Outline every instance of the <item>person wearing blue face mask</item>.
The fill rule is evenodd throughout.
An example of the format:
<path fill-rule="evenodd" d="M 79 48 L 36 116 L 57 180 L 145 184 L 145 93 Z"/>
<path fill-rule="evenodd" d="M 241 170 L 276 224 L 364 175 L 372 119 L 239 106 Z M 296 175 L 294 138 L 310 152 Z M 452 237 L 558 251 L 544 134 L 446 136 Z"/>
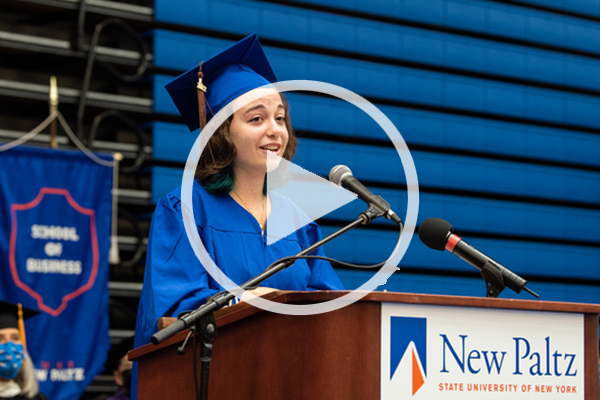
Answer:
<path fill-rule="evenodd" d="M 38 312 L 20 307 L 20 305 L 16 305 L 2 301 L 0 301 L 0 400 L 10 399 L 17 400 L 33 399 L 36 400 L 47 400 L 46 396 L 39 392 L 38 385 L 34 374 L 33 363 L 26 352 L 22 319 L 38 314 Z"/>

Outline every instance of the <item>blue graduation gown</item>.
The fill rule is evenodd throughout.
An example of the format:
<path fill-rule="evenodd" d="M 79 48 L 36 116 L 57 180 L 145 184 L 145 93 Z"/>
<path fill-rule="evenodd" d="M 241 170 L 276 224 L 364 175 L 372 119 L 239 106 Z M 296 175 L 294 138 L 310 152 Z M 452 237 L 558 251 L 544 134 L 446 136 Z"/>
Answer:
<path fill-rule="evenodd" d="M 205 302 L 206 298 L 221 290 L 221 286 L 208 274 L 192 250 L 184 228 L 181 207 L 181 189 L 178 188 L 159 201 L 153 216 L 147 252 L 147 257 L 143 288 L 138 311 L 135 342 L 136 347 L 149 343 L 151 335 L 157 331 L 157 320 L 164 316 L 176 316 L 181 312 L 196 309 Z M 208 253 L 222 271 L 234 282 L 239 285 L 264 271 L 267 266 L 281 258 L 295 254 L 322 238 L 317 223 L 311 223 L 271 245 L 266 245 L 266 237 L 262 235 L 260 226 L 253 216 L 228 195 L 218 195 L 207 193 L 200 184 L 194 181 L 193 192 L 194 215 L 200 237 Z M 295 264 L 264 281 L 261 286 L 287 290 L 342 290 L 343 286 L 329 263 L 322 260 L 298 260 Z M 281 219 L 302 220 L 303 213 L 289 199 L 272 192 L 271 197 L 273 210 L 268 220 L 275 217 L 278 224 Z M 324 255 L 323 250 L 319 249 L 312 254 Z"/>

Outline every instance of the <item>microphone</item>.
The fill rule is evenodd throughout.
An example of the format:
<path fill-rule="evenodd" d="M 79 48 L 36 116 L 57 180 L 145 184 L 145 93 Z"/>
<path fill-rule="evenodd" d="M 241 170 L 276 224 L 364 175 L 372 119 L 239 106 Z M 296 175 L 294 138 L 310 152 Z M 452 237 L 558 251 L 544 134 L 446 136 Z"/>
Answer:
<path fill-rule="evenodd" d="M 537 294 L 526 287 L 527 281 L 467 243 L 458 236 L 454 234 L 452 225 L 446 221 L 438 218 L 428 218 L 419 227 L 418 234 L 421 241 L 427 246 L 432 249 L 440 251 L 447 250 L 480 270 L 485 280 L 488 287 L 488 292 L 490 296 L 495 297 L 507 286 L 519 294 L 523 289 L 539 299 Z M 490 283 L 494 280 L 494 284 Z"/>
<path fill-rule="evenodd" d="M 390 205 L 380 196 L 374 194 L 357 180 L 352 174 L 351 170 L 346 165 L 337 165 L 331 169 L 329 176 L 329 180 L 333 183 L 346 189 L 356 194 L 359 198 L 370 206 L 374 208 L 379 212 L 387 219 L 389 219 L 401 226 L 402 222 L 401 218 L 392 210 L 390 209 Z"/>

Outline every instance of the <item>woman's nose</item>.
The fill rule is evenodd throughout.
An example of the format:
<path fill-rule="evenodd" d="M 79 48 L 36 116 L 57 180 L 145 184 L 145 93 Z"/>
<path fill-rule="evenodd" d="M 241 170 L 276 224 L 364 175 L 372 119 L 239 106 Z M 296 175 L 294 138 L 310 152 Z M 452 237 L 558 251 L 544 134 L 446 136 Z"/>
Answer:
<path fill-rule="evenodd" d="M 279 121 L 275 119 L 271 119 L 268 125 L 267 132 L 268 136 L 277 136 L 282 135 L 285 131 L 286 129 L 285 124 L 283 124 Z"/>

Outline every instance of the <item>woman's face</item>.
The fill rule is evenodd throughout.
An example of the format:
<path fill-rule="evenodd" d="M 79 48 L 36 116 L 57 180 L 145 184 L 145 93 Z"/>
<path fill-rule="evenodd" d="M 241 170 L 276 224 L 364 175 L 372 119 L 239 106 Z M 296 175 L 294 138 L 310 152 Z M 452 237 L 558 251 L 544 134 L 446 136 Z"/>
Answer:
<path fill-rule="evenodd" d="M 273 90 L 273 93 L 260 98 L 244 106 L 234 113 L 229 130 L 230 135 L 236 149 L 237 155 L 234 161 L 234 169 L 248 173 L 264 174 L 267 170 L 267 152 L 282 157 L 288 143 L 289 135 L 285 124 L 286 112 L 283 102 L 279 93 Z"/>
<path fill-rule="evenodd" d="M 4 328 L 0 330 L 0 381 L 6 381 L 15 379 L 23 363 L 24 357 L 24 352 L 19 331 L 17 328 Z"/>
<path fill-rule="evenodd" d="M 0 344 L 4 343 L 11 342 L 19 344 L 21 343 L 21 339 L 19 330 L 16 328 L 3 328 L 5 329 L 0 329 Z"/>

